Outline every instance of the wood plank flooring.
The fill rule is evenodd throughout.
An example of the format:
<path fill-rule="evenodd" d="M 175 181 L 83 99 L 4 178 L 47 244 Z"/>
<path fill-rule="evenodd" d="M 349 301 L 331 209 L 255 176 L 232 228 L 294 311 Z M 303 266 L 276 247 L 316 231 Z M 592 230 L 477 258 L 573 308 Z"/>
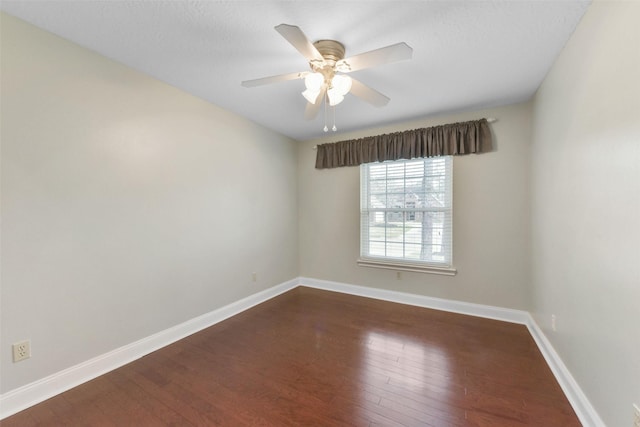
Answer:
<path fill-rule="evenodd" d="M 581 425 L 525 326 L 300 287 L 118 369 L 1 421 L 2 427 L 55 426 L 454 426 L 577 426 Z"/>

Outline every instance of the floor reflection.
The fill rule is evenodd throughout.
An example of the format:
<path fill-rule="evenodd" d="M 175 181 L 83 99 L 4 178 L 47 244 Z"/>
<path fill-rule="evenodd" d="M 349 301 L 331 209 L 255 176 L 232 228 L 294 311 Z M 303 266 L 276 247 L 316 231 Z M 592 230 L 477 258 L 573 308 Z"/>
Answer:
<path fill-rule="evenodd" d="M 410 336 L 378 331 L 368 331 L 365 336 L 360 369 L 361 389 L 359 407 L 361 411 L 360 415 L 370 421 L 371 425 L 395 425 L 394 422 L 401 421 L 407 425 L 440 425 L 438 417 L 447 418 L 447 402 L 451 395 L 450 381 L 455 381 L 454 377 L 456 367 L 447 351 L 434 342 L 418 341 Z"/>
<path fill-rule="evenodd" d="M 446 389 L 449 385 L 450 373 L 449 360 L 445 351 L 436 345 L 431 345 L 427 343 L 414 341 L 409 337 L 386 333 L 376 332 L 368 332 L 365 347 L 363 369 L 363 378 L 368 383 L 380 382 L 384 376 L 388 377 L 387 383 L 401 386 L 414 390 L 422 390 L 426 388 Z"/>

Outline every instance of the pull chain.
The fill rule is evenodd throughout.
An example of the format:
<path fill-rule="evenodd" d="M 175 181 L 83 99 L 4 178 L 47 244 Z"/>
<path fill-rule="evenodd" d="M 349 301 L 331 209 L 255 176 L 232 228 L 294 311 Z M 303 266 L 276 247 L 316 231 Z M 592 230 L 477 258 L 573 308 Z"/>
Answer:
<path fill-rule="evenodd" d="M 326 92 L 323 98 L 324 104 L 324 126 L 323 131 L 326 132 L 328 131 L 327 120 L 327 99 Z"/>
<path fill-rule="evenodd" d="M 335 106 L 332 107 L 333 119 L 333 124 L 332 131 L 335 132 L 337 131 L 337 128 L 335 122 Z"/>
<path fill-rule="evenodd" d="M 324 103 L 324 126 L 323 131 L 327 133 L 329 129 L 327 125 L 327 95 L 325 94 L 323 99 Z M 336 133 L 337 129 L 335 122 L 335 106 L 331 107 L 332 114 L 332 118 L 333 122 L 332 131 Z"/>

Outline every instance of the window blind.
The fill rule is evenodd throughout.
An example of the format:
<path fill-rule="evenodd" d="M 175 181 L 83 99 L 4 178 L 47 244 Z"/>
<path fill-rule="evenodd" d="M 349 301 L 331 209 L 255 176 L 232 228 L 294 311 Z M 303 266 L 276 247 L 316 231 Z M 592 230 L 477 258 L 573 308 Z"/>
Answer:
<path fill-rule="evenodd" d="M 361 165 L 361 259 L 380 260 L 447 267 L 452 266 L 452 160 L 451 156 L 421 159 L 389 161 L 381 163 L 369 163 Z"/>

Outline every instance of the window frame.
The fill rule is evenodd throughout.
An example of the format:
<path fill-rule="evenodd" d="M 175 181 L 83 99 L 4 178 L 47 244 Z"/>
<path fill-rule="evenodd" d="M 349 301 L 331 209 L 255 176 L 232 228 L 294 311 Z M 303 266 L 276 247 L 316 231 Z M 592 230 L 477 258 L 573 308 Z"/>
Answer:
<path fill-rule="evenodd" d="M 457 270 L 453 266 L 453 161 L 452 156 L 440 156 L 442 157 L 394 160 L 378 163 L 369 163 L 360 165 L 360 256 L 357 261 L 358 266 L 446 275 L 451 276 L 456 274 Z M 445 190 L 440 192 L 444 194 L 444 206 L 435 207 L 427 206 L 407 208 L 407 194 L 411 194 L 407 191 L 407 169 L 405 165 L 403 179 L 403 191 L 393 193 L 403 195 L 402 207 L 389 207 L 388 192 L 389 181 L 396 180 L 399 178 L 389 178 L 388 174 L 381 181 L 385 181 L 385 207 L 371 207 L 371 178 L 370 169 L 382 164 L 413 163 L 420 162 L 424 164 L 438 159 L 445 159 Z M 445 212 L 445 221 L 449 224 L 447 232 L 450 237 L 450 241 L 443 244 L 448 250 L 444 261 L 423 261 L 418 259 L 406 258 L 405 245 L 417 245 L 414 243 L 407 243 L 406 228 L 407 217 L 413 214 L 414 221 L 418 214 L 422 215 L 434 212 Z M 390 242 L 387 236 L 388 224 L 388 215 L 402 212 L 402 239 L 403 257 L 386 255 Z M 371 242 L 370 233 L 370 215 L 384 213 L 384 224 L 385 235 L 384 240 L 378 241 L 385 246 L 385 255 L 370 255 Z M 390 173 L 388 167 L 384 174 Z"/>

